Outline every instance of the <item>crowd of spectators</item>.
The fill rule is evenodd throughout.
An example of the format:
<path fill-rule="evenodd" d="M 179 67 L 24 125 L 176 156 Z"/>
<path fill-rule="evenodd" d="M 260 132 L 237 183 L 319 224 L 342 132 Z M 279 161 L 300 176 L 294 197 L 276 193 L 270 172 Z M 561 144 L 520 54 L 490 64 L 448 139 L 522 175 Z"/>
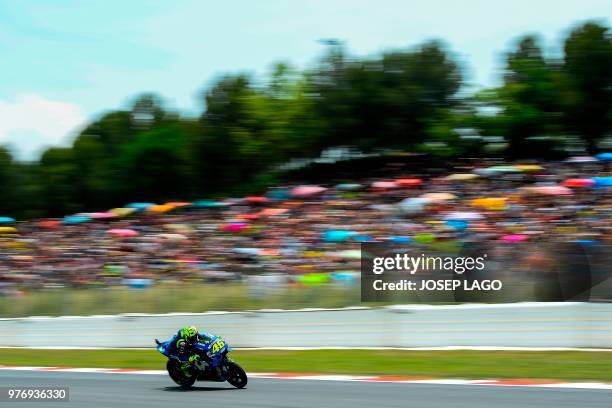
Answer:
<path fill-rule="evenodd" d="M 284 276 L 299 284 L 319 284 L 327 282 L 351 282 L 358 279 L 361 242 L 388 242 L 410 248 L 486 241 L 493 252 L 519 248 L 525 254 L 538 243 L 574 242 L 583 245 L 607 245 L 612 241 L 612 179 L 608 162 L 585 157 L 558 162 L 528 163 L 484 163 L 459 165 L 443 172 L 424 169 L 408 173 L 399 167 L 384 178 L 361 178 L 317 185 L 278 185 L 261 196 L 156 205 L 145 203 L 135 203 L 104 212 L 74 214 L 61 219 L 13 221 L 8 217 L 0 218 L 0 289 L 6 295 L 23 288 L 78 287 L 118 285 L 148 285 L 163 281 L 216 281 L 264 278 L 268 276 Z"/>

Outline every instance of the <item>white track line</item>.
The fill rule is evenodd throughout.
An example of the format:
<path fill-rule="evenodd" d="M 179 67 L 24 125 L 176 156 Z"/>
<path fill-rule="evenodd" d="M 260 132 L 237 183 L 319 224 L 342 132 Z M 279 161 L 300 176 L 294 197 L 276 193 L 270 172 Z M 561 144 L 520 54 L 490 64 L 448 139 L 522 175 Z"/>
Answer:
<path fill-rule="evenodd" d="M 533 387 L 556 388 L 585 389 L 601 389 L 612 390 L 612 383 L 588 382 L 564 382 L 529 380 L 495 379 L 468 380 L 462 379 L 421 379 L 398 377 L 361 376 L 345 375 L 326 375 L 279 373 L 248 373 L 249 377 L 256 378 L 291 380 L 345 381 L 361 382 L 414 384 L 459 385 L 496 386 L 515 387 Z M 147 370 L 125 369 L 99 368 L 42 367 L 0 366 L 0 370 L 18 371 L 87 373 L 126 374 L 149 375 L 166 375 L 166 370 Z"/>

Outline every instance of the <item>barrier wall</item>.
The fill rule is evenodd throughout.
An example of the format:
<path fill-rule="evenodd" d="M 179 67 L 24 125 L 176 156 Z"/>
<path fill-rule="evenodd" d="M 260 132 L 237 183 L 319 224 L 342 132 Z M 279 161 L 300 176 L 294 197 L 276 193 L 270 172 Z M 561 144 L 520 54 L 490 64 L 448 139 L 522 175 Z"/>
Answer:
<path fill-rule="evenodd" d="M 582 303 L 520 303 L 518 304 L 433 306 L 423 305 L 395 306 L 380 308 L 352 308 L 332 310 L 217 312 L 190 314 L 87 316 L 37 317 L 0 319 L 0 346 L 43 347 L 153 347 L 153 338 L 166 339 L 172 336 L 180 326 L 195 325 L 204 331 L 222 335 L 234 347 L 439 347 L 443 346 L 540 347 L 567 347 L 612 348 L 612 304 Z"/>

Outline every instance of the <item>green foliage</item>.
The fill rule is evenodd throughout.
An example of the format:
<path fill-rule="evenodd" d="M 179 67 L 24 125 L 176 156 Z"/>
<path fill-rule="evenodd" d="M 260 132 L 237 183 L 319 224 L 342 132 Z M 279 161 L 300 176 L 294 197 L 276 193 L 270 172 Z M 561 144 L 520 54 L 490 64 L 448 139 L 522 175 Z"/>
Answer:
<path fill-rule="evenodd" d="M 566 122 L 569 129 L 576 132 L 585 139 L 589 152 L 594 152 L 596 148 L 596 143 L 612 130 L 612 37 L 608 28 L 594 23 L 587 23 L 573 30 L 565 43 L 565 58 L 564 71 L 567 75 L 569 80 L 569 90 L 572 97 L 567 106 Z"/>

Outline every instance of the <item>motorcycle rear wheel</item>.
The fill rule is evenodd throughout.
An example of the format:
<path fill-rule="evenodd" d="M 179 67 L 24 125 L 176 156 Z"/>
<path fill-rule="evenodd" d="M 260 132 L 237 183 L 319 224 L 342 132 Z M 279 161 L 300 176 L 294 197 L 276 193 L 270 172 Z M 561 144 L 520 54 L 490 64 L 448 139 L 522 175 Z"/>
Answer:
<path fill-rule="evenodd" d="M 248 382 L 248 378 L 244 370 L 236 363 L 232 361 L 226 361 L 222 368 L 223 375 L 228 383 L 237 388 L 244 388 Z"/>
<path fill-rule="evenodd" d="M 191 377 L 185 376 L 181 368 L 180 363 L 175 360 L 168 360 L 167 365 L 167 370 L 170 377 L 174 382 L 182 387 L 187 388 L 191 387 L 195 383 L 197 375 L 193 372 Z"/>

